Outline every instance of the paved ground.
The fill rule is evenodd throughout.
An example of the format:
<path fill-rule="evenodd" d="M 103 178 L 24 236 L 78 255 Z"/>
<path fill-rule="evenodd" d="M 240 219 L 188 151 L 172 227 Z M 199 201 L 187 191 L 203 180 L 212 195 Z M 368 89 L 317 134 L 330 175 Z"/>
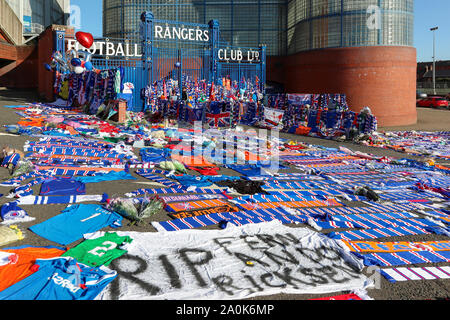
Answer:
<path fill-rule="evenodd" d="M 391 284 L 381 276 L 381 288 L 368 291 L 369 296 L 376 300 L 421 300 L 425 299 L 432 300 L 450 297 L 450 280 L 414 281 Z M 11 245 L 56 245 L 42 238 L 27 230 L 29 226 L 42 222 L 58 214 L 67 205 L 38 205 L 25 207 L 30 216 L 36 217 L 35 221 L 21 224 L 22 229 L 25 230 L 26 239 Z M 401 128 L 392 128 L 396 130 L 402 129 L 409 130 L 425 130 L 436 131 L 449 130 L 450 118 L 450 110 L 442 110 L 418 109 L 419 121 L 417 125 Z M 5 105 L 19 105 L 24 103 L 38 101 L 38 97 L 31 93 L 25 91 L 21 92 L 13 92 L 0 89 L 0 121 L 0 125 L 15 124 L 19 119 L 18 115 L 13 110 L 1 107 Z M 139 179 L 135 181 L 116 181 L 88 184 L 86 194 L 101 194 L 105 192 L 111 196 L 120 195 L 141 188 L 151 187 L 146 179 L 134 175 Z M 421 159 L 420 157 L 416 157 L 390 150 L 363 146 L 352 143 L 339 143 L 327 140 L 285 134 L 281 136 L 286 138 L 304 142 L 332 147 L 342 145 L 354 150 L 358 150 L 378 155 L 384 155 L 401 158 Z M 26 140 L 34 140 L 27 136 L 14 136 L 4 135 L 5 129 L 0 128 L 0 146 L 7 145 L 22 149 Z M 332 294 L 314 295 L 277 294 L 268 296 L 258 297 L 250 300 L 302 300 L 314 297 L 327 296 Z M 384 241 L 415 241 L 448 240 L 447 237 L 435 235 L 419 235 L 421 236 L 397 237 L 390 237 Z M 143 224 L 139 226 L 129 226 L 124 222 L 123 231 L 131 231 L 154 232 L 153 227 L 149 224 Z M 9 177 L 9 173 L 4 168 L 0 168 L 0 181 Z M 154 217 L 153 221 L 167 220 L 167 216 L 163 212 Z M 222 169 L 219 173 L 226 174 L 237 174 L 230 170 Z M 9 192 L 8 188 L 0 187 L 0 193 L 5 195 Z M 12 200 L 1 196 L 0 205 Z M 39 187 L 34 187 L 36 195 Z M 218 228 L 213 226 L 206 229 Z M 374 273 L 367 273 L 368 277 Z M 302 225 L 294 227 L 307 227 Z M 437 265 L 450 265 L 442 263 Z"/>

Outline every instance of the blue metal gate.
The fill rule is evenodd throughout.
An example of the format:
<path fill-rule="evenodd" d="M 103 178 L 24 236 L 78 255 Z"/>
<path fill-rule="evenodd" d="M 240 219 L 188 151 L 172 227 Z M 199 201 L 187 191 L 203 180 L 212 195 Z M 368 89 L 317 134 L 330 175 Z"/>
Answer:
<path fill-rule="evenodd" d="M 134 106 L 133 111 L 143 111 L 143 104 L 140 95 L 143 88 L 150 84 L 165 79 L 172 79 L 178 81 L 178 91 L 182 91 L 183 79 L 200 80 L 217 83 L 223 78 L 239 82 L 244 79 L 259 84 L 260 91 L 264 93 L 266 67 L 265 62 L 265 45 L 258 48 L 241 48 L 231 47 L 220 39 L 219 21 L 213 20 L 206 24 L 201 24 L 155 19 L 151 12 L 144 12 L 141 16 L 141 26 L 136 32 L 140 38 L 140 42 L 133 42 L 123 39 L 95 39 L 94 43 L 100 45 L 89 50 L 93 55 L 91 61 L 94 67 L 101 70 L 122 67 L 124 72 L 123 77 L 123 82 L 130 82 L 134 84 L 133 102 Z M 67 48 L 63 32 L 58 32 L 55 46 L 57 51 L 66 52 Z"/>

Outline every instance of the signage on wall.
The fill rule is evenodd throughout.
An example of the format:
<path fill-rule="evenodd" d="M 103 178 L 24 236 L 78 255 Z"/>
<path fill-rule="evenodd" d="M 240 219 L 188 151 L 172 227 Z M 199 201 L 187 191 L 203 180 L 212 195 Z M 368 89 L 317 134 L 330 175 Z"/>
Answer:
<path fill-rule="evenodd" d="M 220 62 L 247 62 L 249 63 L 254 62 L 259 62 L 260 60 L 260 55 L 259 51 L 255 50 L 247 50 L 243 51 L 240 49 L 219 49 L 218 52 L 217 56 Z"/>
<path fill-rule="evenodd" d="M 23 30 L 25 33 L 28 32 L 32 33 L 32 18 L 33 17 L 24 15 L 23 18 Z"/>
<path fill-rule="evenodd" d="M 117 43 L 105 40 L 101 41 L 94 41 L 93 45 L 88 49 L 80 45 L 76 39 L 67 39 L 67 50 L 75 49 L 76 51 L 81 50 L 86 51 L 92 54 L 101 56 L 112 57 L 121 57 L 138 58 L 142 57 L 138 43 Z"/>
<path fill-rule="evenodd" d="M 196 28 L 174 27 L 155 25 L 154 29 L 154 33 L 155 39 L 174 40 L 180 40 L 202 42 L 207 42 L 210 40 L 209 31 L 208 29 L 204 30 Z"/>

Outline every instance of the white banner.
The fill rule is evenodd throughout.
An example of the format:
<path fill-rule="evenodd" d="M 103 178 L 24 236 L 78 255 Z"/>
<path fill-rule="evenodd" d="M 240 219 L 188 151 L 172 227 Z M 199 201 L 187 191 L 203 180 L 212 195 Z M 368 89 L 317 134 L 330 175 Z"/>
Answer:
<path fill-rule="evenodd" d="M 268 127 L 272 127 L 273 128 L 278 126 L 282 124 L 281 122 L 283 118 L 284 112 L 283 110 L 276 109 L 264 107 L 264 112 L 265 122 Z"/>
<path fill-rule="evenodd" d="M 118 273 L 117 278 L 99 295 L 98 299 L 119 300 L 168 299 L 172 300 L 183 299 L 240 299 L 263 295 L 282 293 L 300 294 L 313 293 L 328 293 L 347 290 L 365 289 L 372 283 L 361 271 L 363 267 L 362 262 L 340 247 L 336 241 L 306 228 L 292 228 L 282 225 L 278 220 L 273 222 L 246 225 L 242 227 L 229 226 L 223 230 L 185 230 L 173 232 L 140 233 L 136 232 L 118 232 L 119 235 L 128 235 L 134 239 L 128 249 L 128 253 L 113 261 L 109 267 Z"/>

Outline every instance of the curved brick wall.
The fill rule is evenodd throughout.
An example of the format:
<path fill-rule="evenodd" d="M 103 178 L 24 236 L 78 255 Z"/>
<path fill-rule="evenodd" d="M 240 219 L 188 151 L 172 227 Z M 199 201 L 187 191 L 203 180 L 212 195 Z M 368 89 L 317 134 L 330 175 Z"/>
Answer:
<path fill-rule="evenodd" d="M 415 124 L 417 120 L 416 103 L 416 49 L 411 47 L 398 47 L 383 46 L 379 47 L 358 47 L 317 50 L 299 53 L 285 57 L 267 57 L 267 80 L 284 83 L 287 93 L 342 93 L 347 95 L 349 105 L 353 111 L 360 111 L 362 107 L 369 106 L 378 119 L 379 126 L 395 126 Z"/>

